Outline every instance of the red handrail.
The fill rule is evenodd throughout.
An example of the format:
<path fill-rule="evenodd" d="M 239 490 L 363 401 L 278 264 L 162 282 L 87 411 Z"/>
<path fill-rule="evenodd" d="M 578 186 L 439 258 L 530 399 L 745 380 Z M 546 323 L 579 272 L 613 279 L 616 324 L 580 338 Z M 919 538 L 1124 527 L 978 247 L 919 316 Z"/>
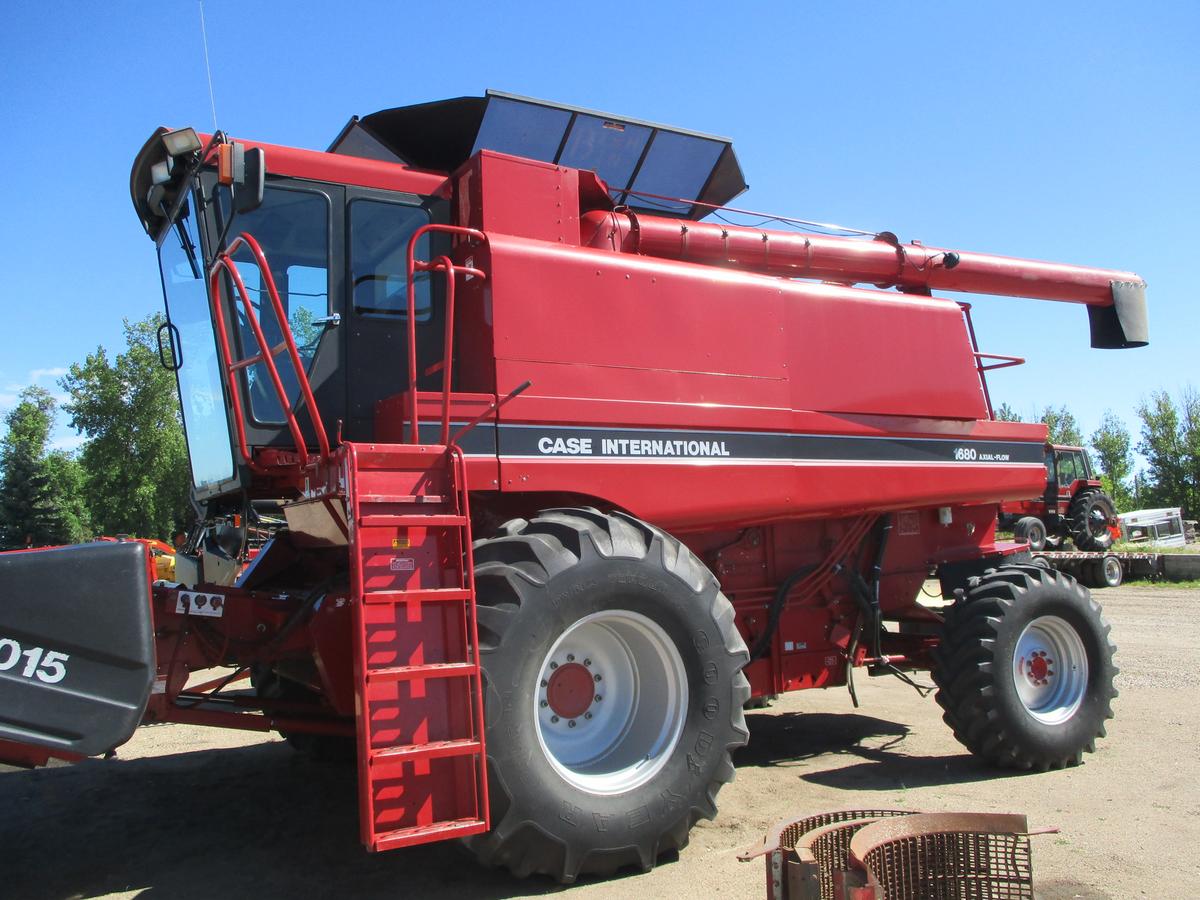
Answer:
<path fill-rule="evenodd" d="M 264 468 L 253 460 L 247 444 L 241 403 L 235 372 L 262 361 L 266 367 L 303 465 L 307 457 L 306 443 L 274 361 L 274 356 L 286 348 L 318 440 L 321 462 L 329 461 L 330 448 L 308 377 L 303 365 L 270 269 L 260 245 L 252 235 L 243 232 L 214 261 L 209 271 L 210 299 L 236 423 L 240 451 L 247 464 L 253 471 L 262 472 Z M 231 256 L 243 245 L 250 250 L 265 286 L 284 341 L 268 349 L 266 338 L 248 297 L 244 282 Z M 241 302 L 259 350 L 254 357 L 233 361 L 219 291 L 219 276 L 222 268 L 228 273 L 235 289 L 232 299 Z"/>
<path fill-rule="evenodd" d="M 446 323 L 444 342 L 444 357 L 441 363 L 443 379 L 442 400 L 442 444 L 449 444 L 449 400 L 451 381 L 454 318 L 454 279 L 460 273 L 486 280 L 486 274 L 478 268 L 454 265 L 449 256 L 443 255 L 430 262 L 415 260 L 415 250 L 419 239 L 429 232 L 453 234 L 472 239 L 486 245 L 488 236 L 482 231 L 467 227 L 430 223 L 417 228 L 410 238 L 407 249 L 407 301 L 410 443 L 419 444 L 417 385 L 415 272 L 420 271 L 445 271 L 447 284 Z M 428 370 L 436 371 L 436 365 Z"/>
<path fill-rule="evenodd" d="M 980 352 L 971 314 L 972 305 L 964 301 L 956 301 L 962 312 L 967 329 L 980 382 L 985 401 L 988 417 L 994 420 L 995 416 L 985 373 L 992 370 L 1025 364 L 1025 359 L 1020 357 Z M 992 365 L 984 365 L 984 358 L 1002 361 Z"/>

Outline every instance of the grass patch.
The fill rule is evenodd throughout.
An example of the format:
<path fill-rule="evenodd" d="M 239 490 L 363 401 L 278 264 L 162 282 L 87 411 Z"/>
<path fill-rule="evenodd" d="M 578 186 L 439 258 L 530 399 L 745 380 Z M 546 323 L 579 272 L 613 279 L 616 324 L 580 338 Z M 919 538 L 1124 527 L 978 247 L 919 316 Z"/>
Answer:
<path fill-rule="evenodd" d="M 1154 581 L 1135 579 L 1130 579 L 1124 583 L 1131 585 L 1135 585 L 1139 587 L 1146 587 L 1166 589 L 1200 589 L 1200 579 L 1196 579 L 1181 581 L 1158 580 Z"/>
<path fill-rule="evenodd" d="M 1193 544 L 1182 546 L 1157 546 L 1147 542 L 1132 543 L 1123 541 L 1119 541 L 1113 545 L 1112 552 L 1119 552 L 1155 553 L 1162 554 L 1200 554 L 1200 544 Z"/>

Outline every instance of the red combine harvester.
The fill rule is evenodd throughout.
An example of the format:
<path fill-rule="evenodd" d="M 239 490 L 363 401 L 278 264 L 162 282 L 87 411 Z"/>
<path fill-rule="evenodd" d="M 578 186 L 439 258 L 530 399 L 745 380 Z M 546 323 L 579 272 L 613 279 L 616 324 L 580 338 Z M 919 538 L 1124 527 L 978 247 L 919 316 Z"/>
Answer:
<path fill-rule="evenodd" d="M 1146 344 L 1145 284 L 1133 274 L 924 247 L 884 233 L 857 239 L 698 221 L 746 188 L 730 142 L 720 138 L 497 93 L 384 111 L 351 122 L 326 153 L 160 129 L 137 155 L 130 181 L 135 210 L 159 252 L 168 318 L 159 349 L 178 379 L 196 502 L 206 524 L 176 561 L 176 583 L 155 582 L 141 543 L 90 545 L 0 556 L 0 757 L 29 764 L 101 754 L 125 742 L 141 721 L 280 731 L 302 749 L 357 757 L 362 842 L 373 851 L 456 837 L 484 863 L 561 878 L 653 865 L 659 854 L 682 846 L 734 772 L 730 753 L 749 738 L 742 710 L 750 698 L 853 683 L 854 675 L 932 669 L 945 719 L 969 750 L 1000 766 L 1040 770 L 1077 764 L 1111 717 L 1114 648 L 1096 602 L 1069 577 L 1030 565 L 1026 546 L 995 542 L 997 505 L 1042 491 L 1045 426 L 994 421 L 983 372 L 1018 360 L 979 352 L 966 304 L 932 295 L 943 290 L 1041 298 L 1085 305 L 1095 348 Z M 244 567 L 248 530 L 266 501 L 281 504 L 286 526 Z M 917 602 L 928 578 L 940 578 L 945 605 Z"/>

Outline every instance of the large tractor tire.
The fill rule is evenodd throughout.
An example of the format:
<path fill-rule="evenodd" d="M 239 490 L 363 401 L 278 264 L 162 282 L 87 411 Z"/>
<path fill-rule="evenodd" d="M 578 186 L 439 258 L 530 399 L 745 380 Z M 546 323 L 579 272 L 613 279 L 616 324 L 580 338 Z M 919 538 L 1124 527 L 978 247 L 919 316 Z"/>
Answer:
<path fill-rule="evenodd" d="M 742 669 L 750 657 L 735 625 L 733 609 L 710 572 L 684 545 L 660 530 L 623 514 L 606 515 L 592 509 L 559 509 L 504 524 L 498 537 L 477 542 L 474 549 L 480 655 L 485 677 L 485 702 L 491 830 L 464 843 L 483 864 L 506 867 L 519 877 L 541 872 L 568 884 L 584 873 L 608 874 L 628 865 L 649 870 L 661 853 L 685 847 L 693 824 L 716 814 L 715 795 L 734 775 L 730 753 L 749 739 L 742 711 L 750 690 Z"/>
<path fill-rule="evenodd" d="M 1013 530 L 1015 540 L 1027 541 L 1032 551 L 1042 551 L 1047 545 L 1047 530 L 1043 521 L 1033 516 L 1027 516 L 1018 520 Z"/>
<path fill-rule="evenodd" d="M 1031 565 L 1007 565 L 971 579 L 967 591 L 946 614 L 941 644 L 935 652 L 933 675 L 945 719 L 959 741 L 976 755 L 993 764 L 1007 768 L 1044 771 L 1080 764 L 1084 752 L 1093 752 L 1096 738 L 1105 736 L 1105 721 L 1113 716 L 1111 704 L 1117 693 L 1113 683 L 1117 671 L 1109 627 L 1088 591 L 1065 574 Z"/>
<path fill-rule="evenodd" d="M 1112 500 L 1100 490 L 1091 490 L 1080 493 L 1073 498 L 1068 509 L 1068 516 L 1072 540 L 1079 551 L 1102 552 L 1112 548 L 1113 538 L 1107 523 L 1115 517 L 1115 507 Z"/>

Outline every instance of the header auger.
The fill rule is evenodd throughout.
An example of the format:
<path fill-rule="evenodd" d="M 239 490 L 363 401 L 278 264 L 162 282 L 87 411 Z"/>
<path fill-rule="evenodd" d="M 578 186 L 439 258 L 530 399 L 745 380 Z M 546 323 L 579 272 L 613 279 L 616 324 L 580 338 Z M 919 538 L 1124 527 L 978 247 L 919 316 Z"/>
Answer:
<path fill-rule="evenodd" d="M 1043 492 L 1045 426 L 993 420 L 984 372 L 1020 359 L 980 351 L 966 305 L 934 295 L 939 290 L 1008 294 L 1086 304 L 1094 347 L 1134 347 L 1147 343 L 1144 284 L 1133 274 L 929 248 L 884 233 L 853 239 L 699 222 L 746 188 L 729 140 L 495 92 L 353 118 L 326 153 L 160 129 L 137 155 L 130 184 L 137 215 L 158 248 L 168 316 L 163 359 L 176 369 L 200 526 L 176 562 L 176 583 L 155 582 L 141 545 L 106 544 L 0 556 L 0 756 L 32 763 L 103 753 L 126 741 L 139 720 L 279 731 L 302 750 L 357 758 L 362 842 L 373 851 L 457 836 L 483 862 L 561 879 L 653 864 L 715 810 L 717 790 L 734 775 L 729 753 L 748 739 L 742 709 L 749 700 L 812 687 L 853 686 L 854 675 L 932 668 L 945 718 L 969 750 L 999 765 L 1037 770 L 1077 764 L 1111 717 L 1113 647 L 1097 604 L 1070 577 L 1031 566 L 1025 546 L 995 540 L 998 505 Z M 246 535 L 267 503 L 287 521 L 252 559 Z M 940 580 L 944 604 L 917 602 L 928 578 Z"/>

